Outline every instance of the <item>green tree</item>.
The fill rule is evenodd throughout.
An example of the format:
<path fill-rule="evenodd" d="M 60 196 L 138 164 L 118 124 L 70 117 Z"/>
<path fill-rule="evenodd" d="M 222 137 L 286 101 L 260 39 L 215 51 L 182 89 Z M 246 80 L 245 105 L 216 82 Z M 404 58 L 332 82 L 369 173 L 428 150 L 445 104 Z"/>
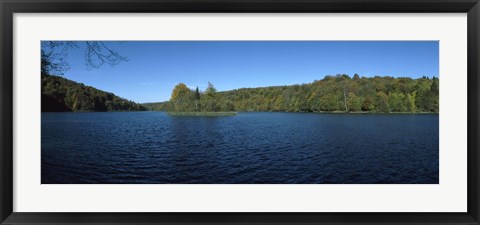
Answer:
<path fill-rule="evenodd" d="M 207 111 L 224 111 L 228 110 L 245 111 L 286 111 L 290 112 L 307 111 L 345 111 L 346 107 L 348 111 L 385 112 L 438 112 L 439 86 L 439 78 L 421 78 L 417 79 L 405 78 L 382 77 L 378 76 L 371 78 L 355 76 L 351 79 L 346 75 L 339 75 L 335 76 L 327 76 L 323 79 L 309 83 L 297 85 L 251 88 L 242 88 L 229 91 L 218 92 L 210 82 L 207 88 L 202 94 L 198 89 L 191 91 L 184 84 L 183 88 L 186 97 L 184 107 L 176 110 Z M 159 108 L 167 110 L 175 110 L 174 100 L 167 103 L 160 103 L 155 106 L 148 105 L 152 108 Z"/>
<path fill-rule="evenodd" d="M 204 111 L 211 111 L 213 112 L 218 111 L 216 99 L 216 95 L 217 91 L 213 84 L 210 82 L 208 82 L 208 85 L 205 91 L 204 97 L 205 96 L 204 100 L 204 104 L 202 104 L 204 107 Z"/>
<path fill-rule="evenodd" d="M 201 107 L 200 100 L 200 96 L 201 96 L 197 85 L 195 92 L 195 111 L 200 111 Z"/>
<path fill-rule="evenodd" d="M 54 76 L 46 74 L 42 74 L 41 77 L 41 108 L 42 112 L 61 111 L 78 111 L 82 110 L 87 111 L 115 111 L 119 110 L 130 111 L 137 111 L 146 110 L 143 106 L 134 102 L 118 97 L 111 93 L 105 92 L 58 76 Z"/>
<path fill-rule="evenodd" d="M 377 102 L 376 107 L 377 111 L 381 112 L 385 112 L 386 113 L 390 112 L 389 100 L 387 95 L 383 92 L 378 92 L 377 95 Z"/>
<path fill-rule="evenodd" d="M 433 112 L 438 112 L 439 110 L 439 80 L 435 77 L 433 77 L 432 80 L 431 86 L 430 86 L 429 105 L 429 110 Z"/>
<path fill-rule="evenodd" d="M 407 111 L 407 107 L 405 104 L 405 96 L 403 93 L 399 93 L 393 92 L 388 96 L 390 109 L 393 112 L 405 112 Z"/>
<path fill-rule="evenodd" d="M 210 97 L 215 97 L 215 95 L 217 91 L 213 84 L 210 82 L 208 82 L 208 85 L 205 91 L 205 94 Z"/>
<path fill-rule="evenodd" d="M 351 111 L 360 111 L 362 110 L 363 98 L 358 96 L 351 92 L 348 95 L 347 100 L 348 110 Z"/>
<path fill-rule="evenodd" d="M 411 94 L 407 94 L 405 97 L 405 104 L 407 108 L 407 111 L 410 112 L 414 112 L 416 111 L 415 100 L 415 92 Z"/>

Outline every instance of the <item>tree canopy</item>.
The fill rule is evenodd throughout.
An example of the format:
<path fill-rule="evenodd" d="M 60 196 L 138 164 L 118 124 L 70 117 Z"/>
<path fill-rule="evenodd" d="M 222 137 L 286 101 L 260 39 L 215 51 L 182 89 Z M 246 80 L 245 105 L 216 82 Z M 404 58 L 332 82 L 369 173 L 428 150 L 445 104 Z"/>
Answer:
<path fill-rule="evenodd" d="M 337 111 L 360 112 L 439 112 L 439 79 L 435 77 L 431 78 L 425 77 L 414 79 L 406 77 L 393 78 L 388 76 L 360 77 L 357 73 L 351 78 L 345 74 L 340 74 L 335 76 L 326 76 L 321 80 L 317 80 L 306 84 L 252 88 L 242 88 L 218 93 L 211 82 L 204 92 L 189 89 L 184 83 L 177 85 L 172 93 L 172 97 L 169 102 L 145 104 L 147 108 L 151 110 L 178 111 L 199 111 L 206 112 L 211 111 L 215 112 L 222 111 L 270 111 L 293 112 L 333 112 Z M 172 98 L 178 86 L 181 85 L 183 96 L 182 101 Z"/>
<path fill-rule="evenodd" d="M 43 74 L 42 76 L 41 101 L 42 106 L 41 110 L 42 112 L 63 111 L 136 111 L 147 110 L 143 106 L 134 102 L 119 97 L 111 93 L 102 91 L 95 88 L 78 83 L 61 77 Z"/>

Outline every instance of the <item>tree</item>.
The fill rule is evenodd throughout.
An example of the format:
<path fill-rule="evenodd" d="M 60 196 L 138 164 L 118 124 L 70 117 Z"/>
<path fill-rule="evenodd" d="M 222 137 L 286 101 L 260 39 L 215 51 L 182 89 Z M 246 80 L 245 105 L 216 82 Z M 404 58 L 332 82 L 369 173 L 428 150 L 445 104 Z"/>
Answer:
<path fill-rule="evenodd" d="M 429 110 L 433 112 L 438 112 L 439 106 L 439 82 L 437 78 L 435 77 L 432 78 L 432 83 L 430 87 L 429 106 Z"/>
<path fill-rule="evenodd" d="M 68 41 L 41 41 L 41 74 L 62 75 L 69 69 L 69 65 L 66 61 L 66 57 L 69 49 L 74 48 L 78 48 L 80 42 Z M 85 47 L 84 56 L 87 67 L 96 69 L 106 64 L 113 66 L 129 59 L 121 55 L 102 41 L 84 41 Z"/>
<path fill-rule="evenodd" d="M 385 112 L 386 113 L 390 112 L 389 102 L 388 100 L 388 96 L 383 92 L 378 92 L 377 95 L 377 108 L 376 106 L 377 111 L 381 112 Z"/>
<path fill-rule="evenodd" d="M 348 95 L 347 99 L 348 103 L 348 110 L 351 111 L 361 111 L 362 109 L 363 98 L 358 96 L 351 92 Z"/>
<path fill-rule="evenodd" d="M 218 92 L 211 82 L 203 93 L 197 89 L 190 91 L 186 85 L 181 85 L 186 94 L 184 107 L 180 110 L 205 111 L 286 111 L 297 112 L 302 111 L 306 112 L 311 111 L 347 111 L 384 112 L 438 112 L 438 85 L 439 81 L 437 78 L 425 79 L 382 77 L 350 79 L 345 74 L 332 77 L 327 75 L 324 79 L 301 85 L 278 86 L 253 88 L 242 88 L 229 91 Z M 179 103 L 174 101 L 163 103 L 158 108 L 174 110 L 173 103 Z M 196 103 L 200 97 L 200 104 Z"/>
<path fill-rule="evenodd" d="M 407 94 L 405 97 L 405 104 L 407 108 L 408 112 L 414 112 L 416 111 L 415 100 L 415 95 L 416 93 L 415 92 L 411 94 Z"/>
<path fill-rule="evenodd" d="M 214 86 L 211 82 L 208 82 L 208 85 L 206 91 L 205 89 L 205 94 L 210 97 L 214 97 L 216 92 L 217 92 L 216 88 Z"/>
<path fill-rule="evenodd" d="M 399 93 L 393 92 L 388 96 L 390 109 L 393 112 L 406 112 L 407 110 L 407 108 L 405 104 L 405 96 L 403 93 Z"/>
<path fill-rule="evenodd" d="M 200 102 L 200 93 L 197 85 L 195 92 L 195 111 L 200 111 L 201 107 Z"/>
<path fill-rule="evenodd" d="M 174 88 L 172 92 L 170 101 L 174 104 L 174 107 L 175 111 L 189 111 L 189 99 L 191 91 L 184 83 L 178 83 Z"/>
<path fill-rule="evenodd" d="M 205 104 L 201 104 L 207 108 L 204 108 L 205 111 L 213 111 L 211 112 L 217 111 L 216 102 L 216 98 L 215 100 L 217 90 L 211 82 L 208 82 L 208 85 L 206 90 L 205 91 Z"/>
<path fill-rule="evenodd" d="M 61 111 L 77 111 L 81 110 L 96 111 L 117 111 L 115 110 L 132 111 L 145 110 L 145 108 L 139 104 L 119 97 L 111 93 L 106 92 L 61 77 L 44 74 L 41 80 L 41 96 L 42 112 Z"/>
<path fill-rule="evenodd" d="M 65 71 L 67 71 L 69 68 L 68 64 L 65 62 L 63 58 L 61 58 L 57 57 L 56 60 L 53 52 L 47 52 L 43 50 L 41 50 L 41 75 L 51 75 L 49 74 L 56 75 L 63 75 Z"/>
<path fill-rule="evenodd" d="M 332 94 L 325 94 L 320 97 L 320 101 L 319 105 L 320 111 L 337 111 L 341 109 L 342 109 L 343 112 L 343 97 L 341 100 L 338 95 Z M 340 108 L 339 105 L 339 101 L 340 103 Z"/>
<path fill-rule="evenodd" d="M 128 61 L 128 58 L 121 55 L 117 52 L 113 50 L 109 47 L 102 41 L 86 41 L 85 55 L 85 59 L 87 63 L 87 65 L 91 67 L 96 69 L 106 64 L 112 66 L 116 65 L 123 61 Z"/>
<path fill-rule="evenodd" d="M 416 89 L 417 92 L 415 101 L 416 105 L 416 108 L 422 111 L 438 112 L 438 108 L 439 106 L 438 102 L 439 96 L 439 82 L 438 78 L 433 77 L 432 79 L 428 79 L 428 77 L 425 79 L 421 78 L 417 84 Z"/>
<path fill-rule="evenodd" d="M 375 105 L 371 97 L 370 96 L 366 96 L 368 97 L 365 97 L 361 107 L 362 112 L 363 111 L 371 111 L 375 110 Z"/>
<path fill-rule="evenodd" d="M 195 99 L 198 100 L 200 99 L 200 93 L 197 85 L 195 92 Z"/>

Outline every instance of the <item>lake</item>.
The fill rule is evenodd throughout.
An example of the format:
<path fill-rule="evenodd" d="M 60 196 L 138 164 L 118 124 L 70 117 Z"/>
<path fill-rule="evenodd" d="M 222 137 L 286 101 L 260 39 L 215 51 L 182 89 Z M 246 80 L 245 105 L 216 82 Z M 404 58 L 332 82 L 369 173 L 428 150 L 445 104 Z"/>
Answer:
<path fill-rule="evenodd" d="M 73 112 L 69 113 L 41 113 L 41 184 L 105 184 L 109 183 L 154 184 L 172 183 L 177 184 L 333 184 L 439 184 L 439 114 L 328 114 L 306 113 L 254 112 L 239 113 L 235 116 L 221 117 L 175 117 L 162 112 Z"/>

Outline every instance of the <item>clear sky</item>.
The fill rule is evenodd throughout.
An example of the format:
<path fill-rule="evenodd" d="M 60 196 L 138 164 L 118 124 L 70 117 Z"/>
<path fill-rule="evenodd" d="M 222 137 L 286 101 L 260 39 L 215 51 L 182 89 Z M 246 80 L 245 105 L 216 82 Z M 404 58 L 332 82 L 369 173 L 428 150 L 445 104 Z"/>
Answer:
<path fill-rule="evenodd" d="M 85 63 L 84 55 L 85 47 L 84 42 L 79 42 L 79 47 L 70 49 L 66 59 L 70 67 L 63 77 L 97 88 L 140 103 L 165 101 L 169 99 L 173 88 L 177 83 L 182 82 L 193 89 L 197 86 L 203 91 L 210 80 L 219 91 L 235 89 L 245 87 L 258 87 L 307 83 L 322 79 L 325 75 L 346 74 L 352 76 L 356 73 L 364 77 L 381 76 L 408 77 L 417 78 L 423 76 L 439 76 L 439 43 L 435 41 L 128 41 L 126 42 L 106 42 L 104 43 L 130 59 L 113 67 L 108 65 L 95 69 L 88 69 Z"/>

